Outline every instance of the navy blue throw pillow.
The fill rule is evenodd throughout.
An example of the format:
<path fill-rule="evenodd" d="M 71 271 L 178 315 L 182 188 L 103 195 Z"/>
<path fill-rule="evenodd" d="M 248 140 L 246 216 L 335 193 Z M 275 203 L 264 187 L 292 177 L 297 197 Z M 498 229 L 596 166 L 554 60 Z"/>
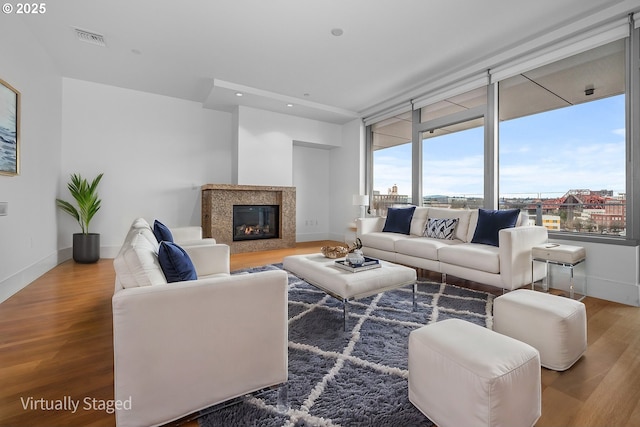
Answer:
<path fill-rule="evenodd" d="M 477 225 L 471 243 L 477 243 L 495 246 L 499 246 L 499 237 L 498 239 L 499 230 L 507 228 L 513 228 L 516 224 L 520 213 L 520 209 L 498 210 L 491 210 L 479 209 Z"/>
<path fill-rule="evenodd" d="M 388 208 L 386 221 L 382 232 L 392 232 L 410 235 L 410 228 L 413 215 L 416 207 L 413 206 L 408 208 Z"/>
<path fill-rule="evenodd" d="M 171 232 L 169 228 L 158 220 L 154 220 L 153 232 L 156 238 L 159 243 L 163 241 L 170 242 L 174 242 L 173 237 Z"/>
<path fill-rule="evenodd" d="M 174 243 L 162 241 L 159 247 L 158 260 L 167 280 L 169 283 L 182 281 L 195 280 L 197 279 L 196 270 L 190 258 L 183 248 Z"/>

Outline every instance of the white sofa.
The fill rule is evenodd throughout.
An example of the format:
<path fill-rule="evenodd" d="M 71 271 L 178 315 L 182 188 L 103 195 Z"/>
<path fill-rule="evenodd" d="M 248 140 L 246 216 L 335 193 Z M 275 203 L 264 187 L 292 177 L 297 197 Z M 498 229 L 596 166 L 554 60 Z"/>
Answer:
<path fill-rule="evenodd" d="M 117 426 L 150 426 L 161 425 L 202 409 L 257 390 L 285 383 L 288 375 L 287 288 L 287 272 L 276 271 L 239 275 L 229 275 L 229 246 L 215 243 L 212 239 L 197 239 L 198 229 L 172 229 L 176 243 L 181 240 L 197 271 L 197 280 L 167 283 L 158 260 L 158 244 L 148 223 L 143 219 L 137 219 L 133 224 L 114 263 L 116 274 L 115 292 L 113 296 L 114 373 L 116 420 Z"/>
<path fill-rule="evenodd" d="M 365 255 L 401 264 L 454 276 L 508 290 L 512 290 L 531 283 L 532 275 L 531 250 L 533 246 L 547 242 L 548 236 L 546 228 L 539 226 L 528 226 L 522 213 L 515 227 L 499 230 L 499 246 L 476 243 L 471 243 L 475 232 L 478 219 L 478 210 L 455 209 L 424 207 L 416 207 L 411 222 L 409 234 L 383 232 L 386 218 L 382 217 L 370 218 L 359 218 L 356 222 L 357 230 L 356 235 L 362 242 Z M 453 239 L 439 239 L 423 236 L 424 231 L 428 218 L 458 218 Z M 545 275 L 544 265 L 537 263 L 533 272 L 536 281 Z"/>

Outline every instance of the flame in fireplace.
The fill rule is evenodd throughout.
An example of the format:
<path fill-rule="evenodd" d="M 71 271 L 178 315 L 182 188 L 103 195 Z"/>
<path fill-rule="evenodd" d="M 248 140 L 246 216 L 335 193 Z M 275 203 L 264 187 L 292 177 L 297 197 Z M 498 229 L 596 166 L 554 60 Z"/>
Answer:
<path fill-rule="evenodd" d="M 238 228 L 240 228 L 239 232 L 241 233 L 239 234 L 250 235 L 257 235 L 268 234 L 270 231 L 269 226 L 248 225 L 244 225 L 240 227 Z"/>

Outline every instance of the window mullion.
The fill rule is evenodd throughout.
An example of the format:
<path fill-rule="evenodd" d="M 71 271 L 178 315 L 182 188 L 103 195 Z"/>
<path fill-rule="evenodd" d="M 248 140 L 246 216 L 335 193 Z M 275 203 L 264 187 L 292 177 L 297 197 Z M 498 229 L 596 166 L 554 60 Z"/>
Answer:
<path fill-rule="evenodd" d="M 499 209 L 498 166 L 498 136 L 499 132 L 498 125 L 498 83 L 492 83 L 487 86 L 487 98 L 485 119 L 484 126 L 485 150 L 484 163 L 484 207 L 488 209 Z"/>

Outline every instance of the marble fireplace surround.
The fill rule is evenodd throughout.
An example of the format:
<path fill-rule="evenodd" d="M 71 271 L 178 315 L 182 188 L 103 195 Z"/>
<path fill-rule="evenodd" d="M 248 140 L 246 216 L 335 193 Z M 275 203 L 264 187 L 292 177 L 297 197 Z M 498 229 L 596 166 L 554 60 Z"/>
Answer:
<path fill-rule="evenodd" d="M 261 186 L 249 185 L 217 184 L 206 184 L 201 187 L 202 195 L 202 219 L 203 237 L 214 237 L 218 243 L 223 243 L 230 246 L 231 253 L 238 253 L 287 248 L 295 247 L 296 239 L 296 187 Z M 280 214 L 280 238 L 240 241 L 233 241 L 233 221 L 232 217 L 234 205 L 278 205 Z"/>

